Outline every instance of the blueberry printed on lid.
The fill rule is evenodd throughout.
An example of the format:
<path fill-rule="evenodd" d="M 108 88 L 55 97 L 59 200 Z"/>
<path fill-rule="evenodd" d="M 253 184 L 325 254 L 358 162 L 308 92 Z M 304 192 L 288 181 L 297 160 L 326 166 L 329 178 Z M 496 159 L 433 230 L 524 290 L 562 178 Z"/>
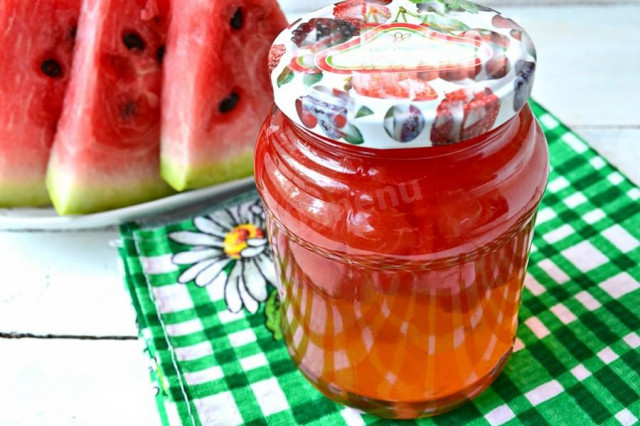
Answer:
<path fill-rule="evenodd" d="M 513 117 L 524 107 L 531 93 L 536 65 L 535 47 L 522 27 L 492 9 L 464 0 L 453 2 L 410 0 L 346 0 L 307 15 L 293 24 L 276 39 L 268 59 L 277 107 L 295 123 L 318 135 L 347 144 L 376 149 L 403 149 L 448 145 L 477 137 L 497 128 Z"/>

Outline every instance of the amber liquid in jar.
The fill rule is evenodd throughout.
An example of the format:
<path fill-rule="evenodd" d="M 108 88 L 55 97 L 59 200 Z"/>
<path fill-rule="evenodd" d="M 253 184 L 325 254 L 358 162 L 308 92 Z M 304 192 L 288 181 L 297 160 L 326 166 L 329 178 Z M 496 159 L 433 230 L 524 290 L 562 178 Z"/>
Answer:
<path fill-rule="evenodd" d="M 433 415 L 453 408 L 483 391 L 501 371 L 512 349 L 518 322 L 517 316 L 533 230 L 534 218 L 548 178 L 548 151 L 544 136 L 528 106 L 500 128 L 476 139 L 444 147 L 381 151 L 349 147 L 311 134 L 297 126 L 276 109 L 263 128 L 256 151 L 256 182 L 267 212 L 268 229 L 280 284 L 282 326 L 288 350 L 301 371 L 317 388 L 333 399 L 383 417 L 410 418 Z"/>

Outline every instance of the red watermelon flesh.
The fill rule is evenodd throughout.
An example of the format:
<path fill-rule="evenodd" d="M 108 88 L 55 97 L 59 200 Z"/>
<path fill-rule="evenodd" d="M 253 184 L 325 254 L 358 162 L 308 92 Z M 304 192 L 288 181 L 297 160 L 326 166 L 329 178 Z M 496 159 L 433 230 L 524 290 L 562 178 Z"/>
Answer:
<path fill-rule="evenodd" d="M 276 0 L 219 0 L 215 1 L 191 1 L 175 3 L 172 23 L 169 31 L 164 79 L 161 164 L 162 174 L 166 181 L 177 190 L 196 188 L 251 175 L 254 144 L 260 127 L 272 107 L 273 101 L 268 71 L 268 54 L 273 40 L 288 24 Z"/>
<path fill-rule="evenodd" d="M 139 203 L 167 195 L 171 191 L 159 176 L 159 153 L 161 105 L 162 67 L 169 16 L 169 0 L 84 0 L 78 30 L 76 53 L 70 82 L 49 165 L 47 184 L 54 205 L 60 214 L 80 214 L 106 210 Z"/>
<path fill-rule="evenodd" d="M 0 62 L 3 72 L 0 82 L 0 207 L 37 206 L 50 204 L 45 184 L 46 169 L 70 74 L 78 18 L 80 11 L 81 0 L 1 0 L 0 5 Z"/>

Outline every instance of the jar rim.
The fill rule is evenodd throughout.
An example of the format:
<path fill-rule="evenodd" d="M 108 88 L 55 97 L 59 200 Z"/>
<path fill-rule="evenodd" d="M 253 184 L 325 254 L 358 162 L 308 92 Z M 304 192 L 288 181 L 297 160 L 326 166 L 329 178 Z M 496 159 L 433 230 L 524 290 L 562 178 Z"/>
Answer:
<path fill-rule="evenodd" d="M 276 106 L 274 113 L 282 113 L 292 130 L 300 139 L 312 144 L 317 147 L 335 154 L 343 154 L 361 157 L 371 157 L 395 159 L 407 159 L 418 160 L 428 158 L 436 158 L 449 156 L 474 155 L 483 151 L 486 147 L 494 145 L 499 141 L 508 141 L 512 139 L 503 137 L 506 132 L 515 132 L 522 123 L 518 124 L 518 118 L 526 121 L 525 125 L 534 118 L 533 113 L 527 104 L 519 113 L 498 127 L 485 134 L 453 144 L 428 147 L 416 147 L 410 150 L 398 148 L 394 149 L 375 149 L 365 146 L 355 146 L 338 141 L 316 133 L 291 119 Z"/>

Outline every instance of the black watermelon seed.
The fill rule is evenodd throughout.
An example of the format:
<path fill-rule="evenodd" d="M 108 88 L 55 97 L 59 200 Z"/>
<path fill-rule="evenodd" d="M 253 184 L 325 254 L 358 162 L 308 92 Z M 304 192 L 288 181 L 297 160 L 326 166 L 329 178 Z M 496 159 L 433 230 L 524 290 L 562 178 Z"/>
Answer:
<path fill-rule="evenodd" d="M 131 101 L 127 102 L 121 106 L 120 114 L 122 118 L 126 120 L 129 119 L 134 118 L 137 114 L 138 110 L 137 105 L 134 101 Z"/>
<path fill-rule="evenodd" d="M 142 51 L 145 49 L 146 45 L 143 39 L 137 33 L 133 32 L 128 32 L 123 35 L 123 42 L 128 50 L 135 50 Z"/>
<path fill-rule="evenodd" d="M 165 47 L 163 46 L 159 46 L 156 52 L 157 59 L 160 64 L 162 64 L 166 51 Z"/>
<path fill-rule="evenodd" d="M 73 26 L 69 31 L 68 36 L 70 40 L 75 40 L 77 35 L 77 30 L 78 30 L 77 26 Z"/>
<path fill-rule="evenodd" d="M 231 112 L 237 105 L 239 103 L 240 97 L 237 93 L 232 93 L 222 101 L 219 105 L 219 111 L 224 114 L 227 113 Z"/>
<path fill-rule="evenodd" d="M 57 60 L 53 59 L 48 59 L 43 61 L 41 67 L 42 72 L 46 75 L 53 78 L 57 78 L 62 76 L 62 68 L 60 64 Z"/>
<path fill-rule="evenodd" d="M 232 27 L 233 28 L 238 30 L 242 28 L 243 24 L 243 20 L 244 20 L 242 8 L 238 8 L 235 13 L 230 22 L 230 23 Z"/>

